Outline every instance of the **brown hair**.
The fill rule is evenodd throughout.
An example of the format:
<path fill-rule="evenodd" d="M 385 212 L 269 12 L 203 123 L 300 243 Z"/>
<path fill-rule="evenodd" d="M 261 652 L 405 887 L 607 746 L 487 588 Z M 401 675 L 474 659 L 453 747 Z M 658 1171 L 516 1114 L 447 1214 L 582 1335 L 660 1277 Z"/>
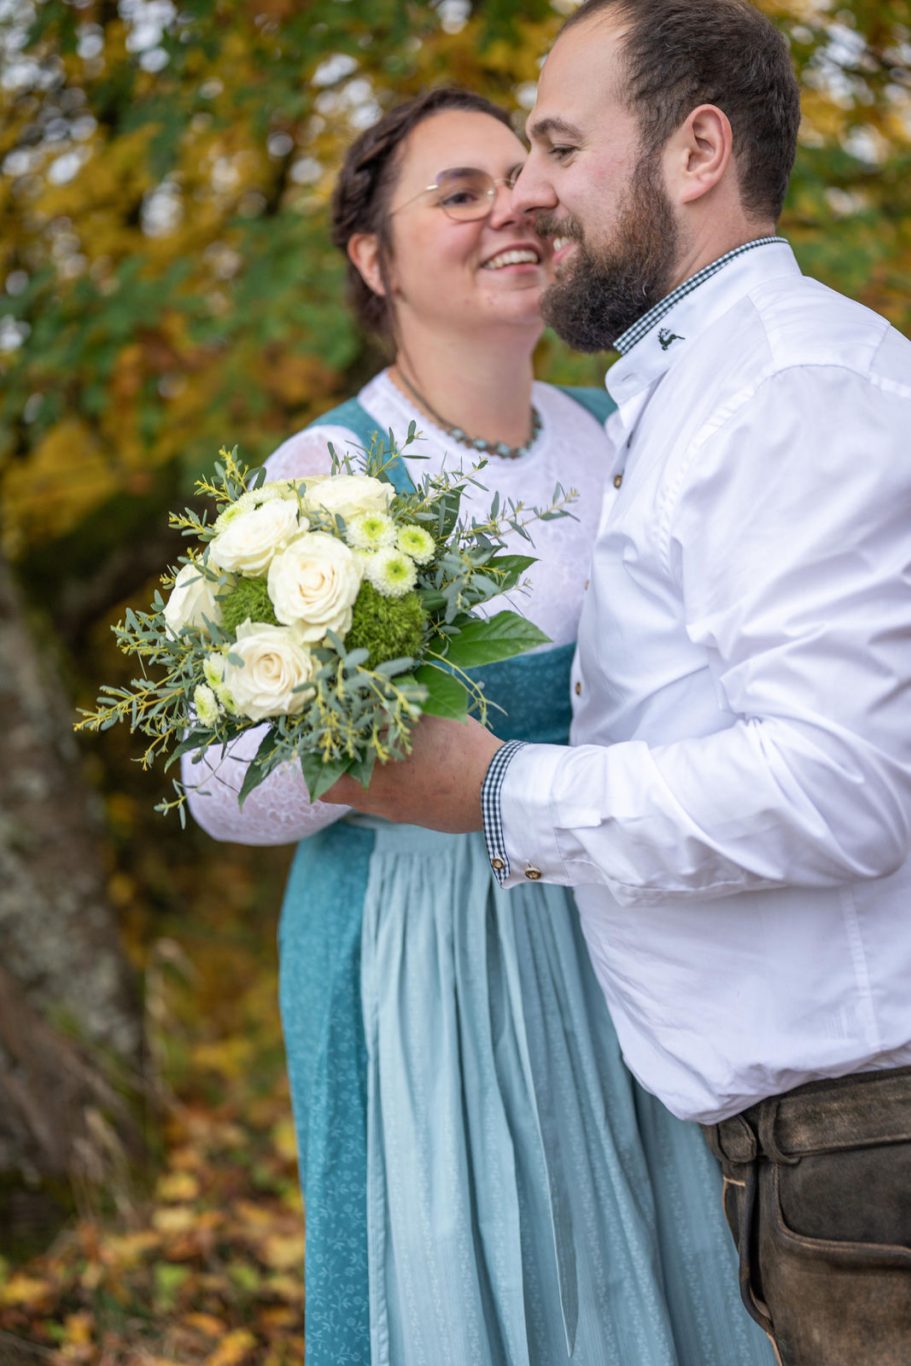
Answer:
<path fill-rule="evenodd" d="M 742 202 L 747 213 L 779 219 L 796 151 L 800 115 L 799 90 L 785 39 L 771 21 L 746 0 L 586 0 L 563 25 L 563 31 L 584 20 L 613 12 L 629 26 L 623 40 L 629 106 L 638 118 L 645 155 L 658 151 L 694 108 L 705 103 L 721 108 L 730 119 Z"/>
<path fill-rule="evenodd" d="M 440 87 L 426 92 L 396 106 L 357 138 L 348 150 L 334 189 L 332 201 L 331 226 L 333 243 L 345 253 L 351 237 L 359 233 L 374 233 L 378 238 L 380 268 L 385 283 L 386 265 L 391 253 L 391 235 L 388 209 L 397 180 L 399 158 L 397 153 L 410 133 L 423 121 L 443 111 L 454 110 L 484 113 L 513 128 L 509 113 L 479 95 L 454 87 Z M 348 299 L 360 323 L 368 330 L 386 338 L 391 337 L 392 311 L 387 298 L 375 294 L 365 282 L 352 262 L 347 260 L 347 285 Z"/>

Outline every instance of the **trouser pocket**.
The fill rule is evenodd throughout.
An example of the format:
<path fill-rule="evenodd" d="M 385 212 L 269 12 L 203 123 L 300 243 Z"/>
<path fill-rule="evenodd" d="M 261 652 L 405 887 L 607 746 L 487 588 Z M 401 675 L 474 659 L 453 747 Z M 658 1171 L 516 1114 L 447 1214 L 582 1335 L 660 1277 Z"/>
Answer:
<path fill-rule="evenodd" d="M 762 1290 L 784 1366 L 908 1366 L 911 1361 L 911 1143 L 901 1142 L 802 1157 L 795 1162 L 760 1162 L 756 1250 Z"/>

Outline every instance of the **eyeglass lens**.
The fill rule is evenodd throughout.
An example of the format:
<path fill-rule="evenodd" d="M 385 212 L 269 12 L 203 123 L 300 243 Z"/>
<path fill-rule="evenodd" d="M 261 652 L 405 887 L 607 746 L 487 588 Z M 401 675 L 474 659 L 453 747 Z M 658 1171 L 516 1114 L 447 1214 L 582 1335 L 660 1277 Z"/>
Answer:
<path fill-rule="evenodd" d="M 510 184 L 511 180 L 497 181 L 486 172 L 473 168 L 453 168 L 437 174 L 434 201 L 452 220 L 467 221 L 483 217 L 490 212 L 496 192 L 497 185 L 503 183 Z"/>

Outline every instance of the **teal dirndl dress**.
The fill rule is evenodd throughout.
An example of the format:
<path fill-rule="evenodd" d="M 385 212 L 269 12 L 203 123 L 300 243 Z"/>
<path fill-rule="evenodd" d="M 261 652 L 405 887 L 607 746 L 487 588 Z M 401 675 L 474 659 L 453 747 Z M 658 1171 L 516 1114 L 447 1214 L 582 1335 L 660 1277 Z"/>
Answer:
<path fill-rule="evenodd" d="M 773 1366 L 772 1348 L 740 1305 L 735 1250 L 720 1209 L 720 1175 L 697 1127 L 674 1119 L 627 1071 L 566 890 L 537 883 L 503 893 L 493 879 L 481 835 L 451 836 L 353 815 L 299 844 L 280 921 L 280 995 L 306 1214 L 306 1348 L 310 1366 Z M 496 733 L 541 742 L 567 742 L 571 647 L 561 647 L 481 669 L 489 697 L 506 709 Z M 357 430 L 348 404 L 331 419 Z"/>

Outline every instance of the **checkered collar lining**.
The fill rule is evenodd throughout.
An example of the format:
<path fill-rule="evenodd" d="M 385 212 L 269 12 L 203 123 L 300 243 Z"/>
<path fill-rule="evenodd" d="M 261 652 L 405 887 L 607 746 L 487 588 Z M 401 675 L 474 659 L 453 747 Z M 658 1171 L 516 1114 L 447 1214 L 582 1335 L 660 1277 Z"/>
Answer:
<path fill-rule="evenodd" d="M 681 301 L 730 262 L 754 248 L 772 244 L 788 244 L 786 238 L 779 236 L 766 236 L 738 246 L 703 268 L 679 286 L 646 313 L 614 342 L 613 348 L 624 356 L 640 341 Z"/>

